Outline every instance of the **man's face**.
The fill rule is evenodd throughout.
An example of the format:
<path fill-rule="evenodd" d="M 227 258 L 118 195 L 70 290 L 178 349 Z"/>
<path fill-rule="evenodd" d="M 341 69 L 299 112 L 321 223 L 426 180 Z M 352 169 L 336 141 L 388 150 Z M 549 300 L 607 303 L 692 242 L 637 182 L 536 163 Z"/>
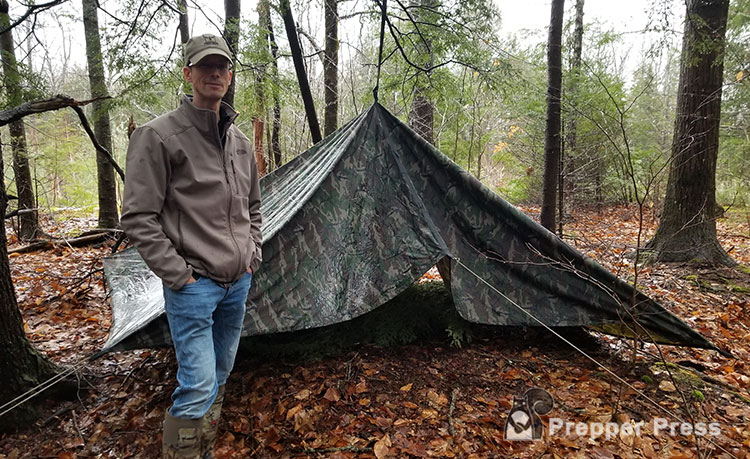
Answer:
<path fill-rule="evenodd" d="M 214 103 L 223 97 L 227 91 L 232 77 L 232 73 L 229 69 L 230 62 L 226 57 L 219 55 L 208 55 L 196 63 L 188 67 L 183 68 L 185 79 L 193 85 L 194 99 L 194 103 L 200 106 L 203 102 Z"/>

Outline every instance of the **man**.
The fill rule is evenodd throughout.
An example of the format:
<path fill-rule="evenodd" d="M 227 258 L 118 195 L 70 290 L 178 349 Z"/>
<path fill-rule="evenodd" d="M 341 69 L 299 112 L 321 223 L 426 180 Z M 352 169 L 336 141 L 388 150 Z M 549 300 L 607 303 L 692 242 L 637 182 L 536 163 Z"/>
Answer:
<path fill-rule="evenodd" d="M 172 395 L 173 404 L 164 416 L 163 457 L 212 457 L 225 383 L 234 363 L 245 311 L 245 304 L 253 274 L 261 262 L 261 233 L 260 196 L 257 168 L 250 142 L 233 123 L 237 113 L 222 100 L 232 78 L 230 52 L 224 40 L 214 34 L 190 38 L 185 48 L 184 79 L 193 86 L 193 96 L 184 96 L 180 107 L 145 124 L 133 132 L 129 144 L 122 219 L 122 226 L 148 266 L 163 282 L 165 306 L 178 364 L 177 378 L 178 386 Z"/>

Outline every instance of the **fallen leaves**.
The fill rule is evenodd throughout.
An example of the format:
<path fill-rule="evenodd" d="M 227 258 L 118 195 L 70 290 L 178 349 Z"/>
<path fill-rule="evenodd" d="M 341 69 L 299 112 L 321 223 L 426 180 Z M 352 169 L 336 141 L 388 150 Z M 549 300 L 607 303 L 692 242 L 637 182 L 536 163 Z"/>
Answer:
<path fill-rule="evenodd" d="M 497 330 L 478 335 L 471 345 L 458 350 L 435 342 L 389 349 L 364 347 L 338 357 L 311 362 L 241 357 L 229 382 L 216 453 L 218 459 L 247 457 L 414 458 L 456 457 L 476 459 L 491 457 L 695 457 L 693 438 L 656 437 L 650 428 L 639 436 L 620 433 L 611 439 L 547 435 L 541 442 L 509 442 L 504 439 L 505 420 L 514 400 L 530 386 L 550 390 L 556 402 L 552 415 L 574 422 L 601 421 L 633 424 L 662 414 L 653 407 L 637 402 L 638 397 L 584 358 L 543 334 L 514 334 Z M 35 425 L 21 434 L 0 438 L 0 457 L 158 457 L 161 423 L 174 383 L 174 361 L 171 351 L 113 353 L 87 367 L 90 375 L 80 395 L 84 409 L 76 405 L 76 423 L 70 410 L 51 420 L 47 426 Z M 13 255 L 12 267 L 29 338 L 56 361 L 74 361 L 102 344 L 110 319 L 100 274 L 89 275 L 91 282 L 75 284 L 88 273 L 107 248 Z M 709 351 L 663 347 L 662 351 L 674 362 L 694 362 L 703 372 L 748 397 L 750 386 L 750 300 L 732 285 L 742 287 L 748 281 L 726 272 L 697 274 L 710 280 L 703 284 L 686 278 L 685 268 L 654 266 L 640 272 L 641 288 L 740 358 L 731 361 Z M 640 371 L 654 366 L 649 354 L 638 354 L 632 367 L 630 342 L 602 336 L 595 340 L 608 365 L 635 387 L 679 414 L 685 406 L 677 391 L 685 393 L 695 412 L 722 423 L 722 434 L 715 440 L 739 457 L 750 448 L 747 404 L 721 387 L 677 378 L 677 386 L 664 374 Z M 578 232 L 577 246 L 605 263 L 613 271 L 626 276 L 633 264 L 625 258 L 637 232 L 635 219 L 623 220 L 621 209 L 604 209 L 600 214 L 579 212 L 569 230 Z M 747 240 L 736 239 L 734 257 L 750 260 Z M 432 269 L 425 278 L 435 280 L 439 275 Z M 705 399 L 699 400 L 691 395 L 698 389 Z M 652 345 L 646 344 L 646 353 L 657 353 Z"/>

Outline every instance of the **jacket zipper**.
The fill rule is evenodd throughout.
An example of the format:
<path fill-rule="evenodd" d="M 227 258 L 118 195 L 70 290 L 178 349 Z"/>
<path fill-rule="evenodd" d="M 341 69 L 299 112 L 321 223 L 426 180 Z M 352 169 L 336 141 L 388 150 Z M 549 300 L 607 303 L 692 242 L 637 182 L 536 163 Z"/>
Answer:
<path fill-rule="evenodd" d="M 233 197 L 233 192 L 228 174 L 226 163 L 226 152 L 224 146 L 221 141 L 221 135 L 218 131 L 218 124 L 217 127 L 217 134 L 216 141 L 220 151 L 222 168 L 225 176 L 225 180 L 228 188 L 228 202 L 227 217 L 229 228 L 231 238 L 236 248 L 236 254 L 242 254 L 239 244 L 236 239 L 232 223 Z M 244 270 L 243 267 L 244 261 L 242 257 L 238 257 L 239 264 L 238 265 L 239 269 L 237 272 L 239 273 Z"/>

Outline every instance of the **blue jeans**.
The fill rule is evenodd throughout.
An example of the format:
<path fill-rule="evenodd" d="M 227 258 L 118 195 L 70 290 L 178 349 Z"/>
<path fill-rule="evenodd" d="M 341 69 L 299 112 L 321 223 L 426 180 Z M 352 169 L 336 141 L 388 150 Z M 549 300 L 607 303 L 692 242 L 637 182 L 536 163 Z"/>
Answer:
<path fill-rule="evenodd" d="M 172 394 L 173 405 L 168 411 L 174 417 L 188 419 L 202 418 L 216 398 L 218 386 L 225 384 L 234 363 L 245 313 L 245 305 L 252 278 L 251 273 L 247 273 L 227 288 L 206 277 L 201 277 L 176 291 L 164 286 L 165 308 L 178 364 L 177 378 L 178 386 Z"/>

